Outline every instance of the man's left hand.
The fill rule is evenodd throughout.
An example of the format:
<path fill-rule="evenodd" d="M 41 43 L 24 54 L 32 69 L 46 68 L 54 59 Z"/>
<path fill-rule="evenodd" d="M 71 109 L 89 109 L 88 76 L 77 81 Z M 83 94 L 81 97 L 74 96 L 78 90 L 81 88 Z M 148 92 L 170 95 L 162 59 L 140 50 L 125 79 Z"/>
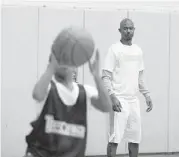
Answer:
<path fill-rule="evenodd" d="M 150 96 L 146 97 L 146 103 L 148 107 L 146 111 L 146 112 L 150 112 L 153 108 L 153 104 Z"/>

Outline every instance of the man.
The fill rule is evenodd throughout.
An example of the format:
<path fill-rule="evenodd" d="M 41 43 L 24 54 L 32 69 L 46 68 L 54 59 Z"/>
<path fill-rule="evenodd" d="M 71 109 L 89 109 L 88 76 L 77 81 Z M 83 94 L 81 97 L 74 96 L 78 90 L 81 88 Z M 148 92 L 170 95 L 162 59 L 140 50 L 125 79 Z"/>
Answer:
<path fill-rule="evenodd" d="M 143 78 L 144 68 L 142 50 L 136 44 L 132 44 L 132 40 L 134 33 L 135 28 L 133 23 L 130 19 L 126 18 L 121 21 L 119 31 L 121 34 L 121 41 L 114 44 L 110 47 L 106 57 L 104 65 L 102 79 L 103 77 L 104 84 L 107 89 L 112 101 L 113 105 L 113 110 L 110 114 L 110 123 L 109 142 L 107 148 L 107 153 L 108 157 L 114 157 L 116 154 L 116 150 L 119 143 L 124 139 L 128 141 L 129 157 L 138 157 L 139 144 L 141 139 L 141 129 L 140 110 L 139 101 L 137 97 L 136 98 L 136 94 L 139 90 L 143 94 L 146 100 L 147 106 L 148 104 L 147 112 L 152 111 L 152 102 L 147 89 L 144 84 Z"/>

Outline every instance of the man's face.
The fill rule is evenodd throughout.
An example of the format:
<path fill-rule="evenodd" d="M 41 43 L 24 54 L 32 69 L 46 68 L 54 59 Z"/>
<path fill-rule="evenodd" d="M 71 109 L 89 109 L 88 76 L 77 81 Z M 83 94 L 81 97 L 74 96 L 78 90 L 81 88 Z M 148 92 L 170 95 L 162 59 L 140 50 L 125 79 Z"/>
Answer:
<path fill-rule="evenodd" d="M 131 20 L 127 20 L 125 21 L 124 21 L 121 23 L 119 31 L 120 31 L 122 39 L 127 41 L 132 39 L 134 34 L 134 30 L 135 30 L 133 22 Z"/>

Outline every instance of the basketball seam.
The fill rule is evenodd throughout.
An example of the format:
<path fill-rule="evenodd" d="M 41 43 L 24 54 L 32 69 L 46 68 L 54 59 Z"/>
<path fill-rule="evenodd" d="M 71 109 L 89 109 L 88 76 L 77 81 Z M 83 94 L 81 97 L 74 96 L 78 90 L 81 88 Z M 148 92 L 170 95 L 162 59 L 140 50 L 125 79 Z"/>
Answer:
<path fill-rule="evenodd" d="M 67 38 L 66 43 L 65 41 L 65 45 L 64 43 L 60 48 L 60 53 L 61 51 L 60 55 L 60 59 L 63 59 L 63 55 L 64 55 L 62 52 L 65 46 L 69 43 L 70 39 L 71 38 Z"/>
<path fill-rule="evenodd" d="M 70 54 L 72 65 L 75 65 L 76 67 L 76 63 L 74 61 L 74 56 L 73 52 L 75 48 L 77 41 L 77 39 L 76 41 L 70 32 L 68 32 L 69 37 L 68 40 L 74 42 L 72 47 L 71 50 L 71 54 Z"/>
<path fill-rule="evenodd" d="M 72 44 L 71 49 L 70 48 L 71 53 L 70 56 L 67 57 L 71 57 L 68 61 L 70 60 L 72 65 L 76 66 L 79 65 L 75 63 L 75 53 L 74 55 L 76 45 L 78 42 L 78 46 L 82 49 L 82 52 L 83 50 L 85 54 L 84 55 L 87 61 L 90 60 L 93 55 L 94 54 L 92 53 L 92 55 L 88 55 L 88 51 L 87 50 L 79 41 L 72 33 L 73 32 L 68 32 L 68 35 L 65 43 L 60 46 L 60 50 L 61 52 L 59 58 L 63 58 L 63 54 L 64 55 L 62 52 L 64 49 L 67 44 L 68 46 L 68 44 L 71 40 Z M 95 46 L 93 39 L 92 38 L 93 50 L 92 52 L 93 52 L 94 52 Z"/>
<path fill-rule="evenodd" d="M 88 61 L 89 60 L 92 58 L 93 54 L 90 56 L 89 56 L 87 51 L 78 41 L 79 40 L 75 40 L 78 42 L 76 43 L 79 43 L 80 47 L 85 51 L 85 55 Z M 94 53 L 94 49 L 93 47 L 93 51 Z"/>
<path fill-rule="evenodd" d="M 62 52 L 65 46 L 69 43 L 70 39 L 71 38 L 67 38 L 67 42 L 66 40 L 65 44 L 62 45 L 60 49 L 62 49 L 59 51 L 61 51 L 60 55 L 60 59 L 64 54 Z"/>
<path fill-rule="evenodd" d="M 75 43 L 78 43 L 80 47 L 85 51 L 85 56 L 86 56 L 87 60 L 91 59 L 92 56 L 90 57 L 87 55 L 88 53 L 87 52 L 87 50 L 79 43 L 77 39 L 69 33 L 71 36 L 76 41 Z M 94 52 L 94 49 L 93 52 Z M 73 61 L 74 62 L 74 61 Z M 75 64 L 75 63 L 74 64 Z"/>
<path fill-rule="evenodd" d="M 71 52 L 71 57 L 72 65 L 73 63 L 76 67 L 76 64 L 74 60 L 74 50 L 77 42 L 78 41 L 74 40 L 75 41 L 72 47 L 71 51 L 72 53 Z"/>

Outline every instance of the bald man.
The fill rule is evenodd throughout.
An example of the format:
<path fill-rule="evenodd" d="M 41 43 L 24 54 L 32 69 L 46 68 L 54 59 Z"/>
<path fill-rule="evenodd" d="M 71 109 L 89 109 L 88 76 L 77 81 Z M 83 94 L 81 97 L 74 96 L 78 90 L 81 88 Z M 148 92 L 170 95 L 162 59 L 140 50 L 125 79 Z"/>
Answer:
<path fill-rule="evenodd" d="M 144 96 L 146 100 L 146 103 L 148 107 L 146 111 L 149 112 L 151 111 L 153 107 L 149 92 L 144 84 L 143 77 L 144 70 L 143 55 L 141 48 L 135 44 L 132 43 L 132 39 L 134 34 L 134 24 L 131 19 L 126 18 L 121 21 L 119 31 L 121 35 L 121 40 L 110 47 L 105 59 L 104 68 L 103 66 L 102 76 L 105 86 L 107 89 L 113 103 L 113 110 L 110 114 L 110 122 L 109 139 L 107 149 L 107 157 L 115 157 L 118 144 L 123 140 L 126 140 L 128 143 L 129 157 L 138 157 L 139 144 L 141 140 L 141 127 L 140 108 L 139 101 L 136 95 L 139 90 Z"/>

